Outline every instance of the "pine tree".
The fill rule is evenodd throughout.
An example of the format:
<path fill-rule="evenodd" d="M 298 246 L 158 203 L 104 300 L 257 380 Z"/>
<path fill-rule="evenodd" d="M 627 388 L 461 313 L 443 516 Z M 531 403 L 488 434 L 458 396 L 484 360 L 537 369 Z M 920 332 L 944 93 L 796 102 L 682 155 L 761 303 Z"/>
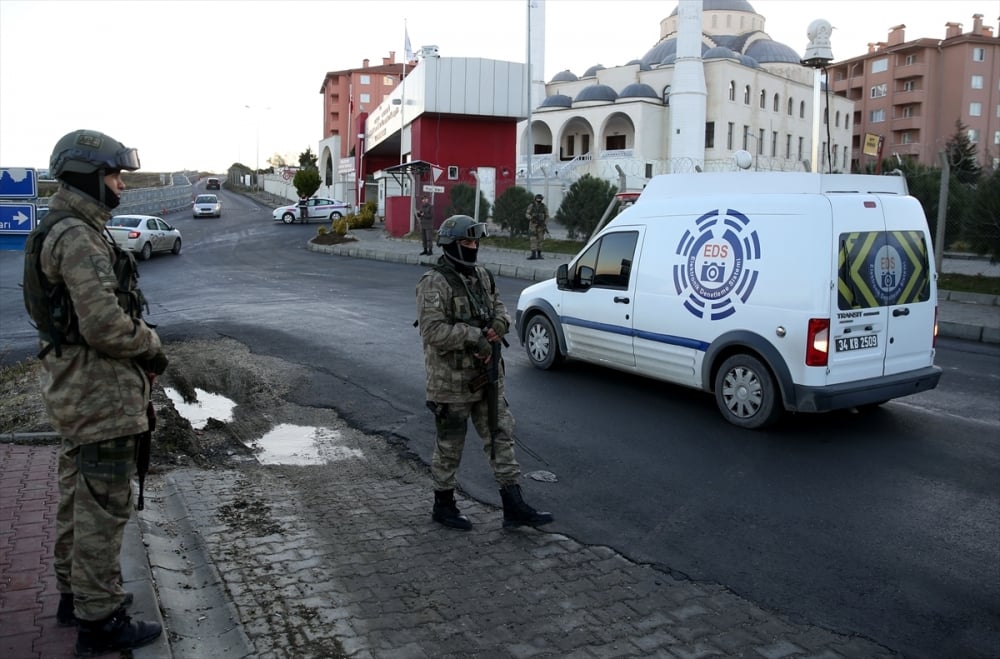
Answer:
<path fill-rule="evenodd" d="M 981 168 L 977 160 L 976 146 L 969 138 L 969 128 L 959 120 L 955 121 L 956 133 L 946 142 L 946 151 L 952 172 L 961 183 L 972 184 L 976 183 L 981 175 Z"/>

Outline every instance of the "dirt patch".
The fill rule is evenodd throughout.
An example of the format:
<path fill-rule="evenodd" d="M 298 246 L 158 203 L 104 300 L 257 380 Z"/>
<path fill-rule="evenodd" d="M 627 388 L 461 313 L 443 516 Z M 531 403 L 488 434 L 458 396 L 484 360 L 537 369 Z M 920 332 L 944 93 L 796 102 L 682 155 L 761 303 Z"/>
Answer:
<path fill-rule="evenodd" d="M 352 236 L 342 236 L 332 232 L 321 234 L 319 234 L 310 241 L 313 243 L 319 245 L 334 245 L 357 242 L 356 238 Z"/>

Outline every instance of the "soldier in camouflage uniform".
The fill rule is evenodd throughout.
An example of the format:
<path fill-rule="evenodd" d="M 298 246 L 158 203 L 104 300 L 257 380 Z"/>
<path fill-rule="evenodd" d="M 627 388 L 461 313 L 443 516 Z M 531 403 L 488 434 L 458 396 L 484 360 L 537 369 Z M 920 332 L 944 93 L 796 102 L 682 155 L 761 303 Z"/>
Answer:
<path fill-rule="evenodd" d="M 513 437 L 514 421 L 504 397 L 502 361 L 497 365 L 496 400 L 496 427 L 491 429 L 487 388 L 483 384 L 485 371 L 494 354 L 493 345 L 502 341 L 512 322 L 496 290 L 492 274 L 476 263 L 480 238 L 486 235 L 484 225 L 463 214 L 446 219 L 439 230 L 437 242 L 443 252 L 435 267 L 423 275 L 416 288 L 418 323 L 423 345 L 427 375 L 426 390 L 427 405 L 435 415 L 436 439 L 431 470 L 436 494 L 431 518 L 447 527 L 469 530 L 473 524 L 458 510 L 454 497 L 457 470 L 462 456 L 469 418 L 482 440 L 499 488 L 503 505 L 505 527 L 546 524 L 554 519 L 550 513 L 536 511 L 523 500 L 519 484 L 520 468 L 515 456 Z"/>
<path fill-rule="evenodd" d="M 547 231 L 548 211 L 541 194 L 537 194 L 534 199 L 533 203 L 526 209 L 525 215 L 529 222 L 529 245 L 531 253 L 527 260 L 532 260 L 543 259 L 542 250 L 542 242 Z"/>
<path fill-rule="evenodd" d="M 49 204 L 50 212 L 28 238 L 25 250 L 25 305 L 39 332 L 40 357 L 42 362 L 41 391 L 51 422 L 63 439 L 58 463 L 60 492 L 55 555 L 57 586 L 61 596 L 57 617 L 62 624 L 78 624 L 77 656 L 87 656 L 137 647 L 153 641 L 162 633 L 159 623 L 133 621 L 124 611 L 131 596 L 122 589 L 120 555 L 124 529 L 132 511 L 132 488 L 138 437 L 150 428 L 151 419 L 146 416 L 154 377 L 164 371 L 167 362 L 157 333 L 141 319 L 142 294 L 135 286 L 134 258 L 116 247 L 104 228 L 125 187 L 120 172 L 140 168 L 136 151 L 97 131 L 77 130 L 59 139 L 50 159 L 50 173 L 62 183 Z"/>

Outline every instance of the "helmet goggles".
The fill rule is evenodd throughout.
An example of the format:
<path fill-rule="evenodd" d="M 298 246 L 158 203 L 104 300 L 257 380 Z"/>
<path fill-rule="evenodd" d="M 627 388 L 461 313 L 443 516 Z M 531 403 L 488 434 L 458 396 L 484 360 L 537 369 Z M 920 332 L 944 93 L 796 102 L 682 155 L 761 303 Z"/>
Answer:
<path fill-rule="evenodd" d="M 100 169 L 134 171 L 140 169 L 140 162 L 137 150 L 133 148 L 123 148 L 110 156 L 101 152 L 87 149 L 71 148 L 65 150 L 59 154 L 60 163 L 67 161 L 77 161 L 89 163 Z"/>

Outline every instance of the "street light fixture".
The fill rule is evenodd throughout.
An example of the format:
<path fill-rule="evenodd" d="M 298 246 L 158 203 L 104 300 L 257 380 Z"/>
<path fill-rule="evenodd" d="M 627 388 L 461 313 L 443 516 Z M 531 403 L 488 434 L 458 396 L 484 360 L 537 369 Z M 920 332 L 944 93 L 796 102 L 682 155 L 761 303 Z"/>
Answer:
<path fill-rule="evenodd" d="M 255 168 L 253 180 L 255 191 L 259 190 L 258 184 L 259 170 L 259 114 L 255 113 Z M 245 105 L 245 108 L 253 112 L 255 110 L 249 105 Z"/>

